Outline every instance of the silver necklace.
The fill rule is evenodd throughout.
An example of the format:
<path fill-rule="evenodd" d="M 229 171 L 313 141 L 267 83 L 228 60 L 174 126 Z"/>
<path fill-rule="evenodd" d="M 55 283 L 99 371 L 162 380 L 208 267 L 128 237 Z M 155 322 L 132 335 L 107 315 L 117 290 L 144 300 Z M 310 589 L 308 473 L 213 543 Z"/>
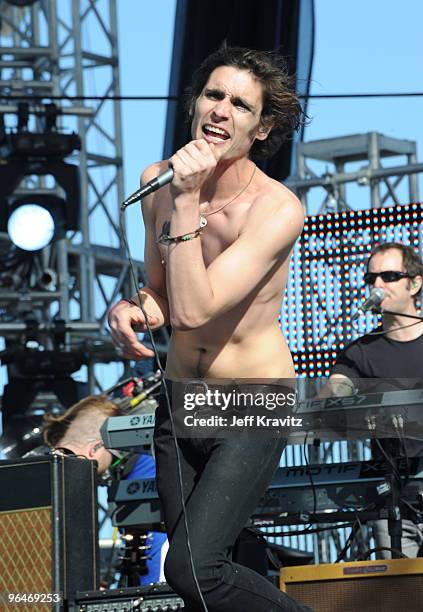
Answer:
<path fill-rule="evenodd" d="M 254 163 L 253 171 L 250 178 L 245 186 L 232 198 L 227 202 L 215 210 L 209 212 L 205 212 L 200 215 L 200 227 L 204 228 L 207 224 L 207 217 L 217 213 L 222 210 L 234 201 L 250 186 L 253 180 L 255 173 L 256 169 L 256 165 Z"/>

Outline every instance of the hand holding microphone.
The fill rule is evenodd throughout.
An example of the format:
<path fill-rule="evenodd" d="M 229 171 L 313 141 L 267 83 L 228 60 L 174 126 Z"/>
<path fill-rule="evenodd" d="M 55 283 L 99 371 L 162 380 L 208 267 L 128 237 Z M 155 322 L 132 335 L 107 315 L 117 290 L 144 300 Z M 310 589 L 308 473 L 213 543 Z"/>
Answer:
<path fill-rule="evenodd" d="M 182 150 L 185 161 L 186 160 L 190 161 L 190 167 L 193 167 L 193 162 L 200 162 L 200 168 L 203 172 L 208 169 L 204 167 L 204 161 L 208 160 L 209 171 L 214 169 L 215 164 L 219 161 L 219 150 L 211 143 L 206 143 L 206 140 L 201 139 L 189 143 L 173 156 L 174 160 Z M 169 168 L 148 182 L 135 192 L 128 197 L 121 205 L 122 212 L 129 206 L 139 201 L 172 181 L 174 177 L 173 163 L 169 162 Z"/>

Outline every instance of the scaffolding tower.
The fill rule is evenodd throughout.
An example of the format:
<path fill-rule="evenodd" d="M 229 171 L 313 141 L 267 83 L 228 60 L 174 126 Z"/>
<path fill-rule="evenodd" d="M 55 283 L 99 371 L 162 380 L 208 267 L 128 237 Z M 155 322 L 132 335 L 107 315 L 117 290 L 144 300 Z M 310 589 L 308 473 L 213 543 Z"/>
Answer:
<path fill-rule="evenodd" d="M 45 346 L 51 345 L 50 334 L 57 318 L 64 321 L 66 329 L 66 351 L 82 341 L 88 360 L 90 392 L 100 385 L 94 373 L 93 364 L 121 360 L 116 354 L 106 332 L 107 309 L 121 294 L 128 295 L 136 291 L 128 271 L 128 261 L 119 230 L 119 204 L 124 197 L 116 1 L 95 2 L 79 0 L 37 0 L 28 6 L 15 6 L 2 1 L 0 8 L 1 29 L 0 34 L 0 113 L 6 130 L 16 129 L 16 117 L 20 102 L 26 102 L 31 116 L 30 130 L 38 131 L 42 129 L 41 117 L 46 104 L 55 103 L 58 107 L 60 131 L 76 131 L 82 142 L 81 150 L 69 157 L 79 166 L 81 186 L 80 230 L 46 248 L 37 258 L 40 275 L 47 269 L 57 274 L 57 286 L 46 289 L 37 285 L 23 291 L 18 287 L 0 287 L 0 303 L 7 315 L 0 324 L 0 334 L 10 340 L 25 339 L 26 327 L 22 317 L 23 312 L 37 312 L 39 330 L 45 329 Z M 49 185 L 43 177 L 30 177 L 20 185 L 19 193 L 57 191 L 59 187 Z M 136 261 L 135 270 L 138 285 L 145 281 L 143 263 Z M 158 345 L 165 351 L 168 339 L 167 331 L 159 332 Z M 2 235 L 2 251 L 6 252 L 10 245 L 7 235 Z"/>
<path fill-rule="evenodd" d="M 359 208 L 380 208 L 386 205 L 398 205 L 402 202 L 414 203 L 419 201 L 418 174 L 423 172 L 423 164 L 417 162 L 417 153 L 416 142 L 403 139 L 392 138 L 376 132 L 365 133 L 298 143 L 297 148 L 297 176 L 291 177 L 286 184 L 296 192 L 303 205 L 306 212 L 310 214 L 311 209 L 309 197 L 310 190 L 323 189 L 323 198 L 315 214 L 356 210 L 358 204 L 353 204 L 347 196 L 347 186 L 353 184 L 369 188 L 369 199 Z M 401 198 L 397 191 L 407 177 L 408 194 Z M 400 158 L 400 163 L 393 166 L 384 166 L 382 160 Z M 322 163 L 327 167 L 319 175 L 312 166 L 314 162 Z M 364 164 L 357 169 L 347 171 L 347 165 L 360 163 Z"/>

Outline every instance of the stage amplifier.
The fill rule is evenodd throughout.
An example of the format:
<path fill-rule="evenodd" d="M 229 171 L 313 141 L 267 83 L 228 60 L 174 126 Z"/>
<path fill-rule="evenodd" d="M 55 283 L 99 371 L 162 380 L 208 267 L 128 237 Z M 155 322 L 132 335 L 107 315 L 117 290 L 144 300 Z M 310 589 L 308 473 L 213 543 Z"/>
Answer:
<path fill-rule="evenodd" d="M 49 455 L 22 459 L 0 461 L 0 589 L 5 595 L 14 593 L 41 594 L 40 602 L 54 602 L 36 605 L 37 612 L 48 612 L 62 609 L 62 605 L 57 599 L 57 594 L 66 601 L 73 598 L 77 590 L 98 588 L 99 582 L 98 532 L 97 519 L 97 471 L 95 462 L 74 457 L 62 457 Z M 20 602 L 19 609 L 23 612 L 35 607 Z"/>
<path fill-rule="evenodd" d="M 150 587 L 137 587 L 85 592 L 79 592 L 73 605 L 69 607 L 69 612 L 128 612 L 132 611 L 141 612 L 156 612 L 180 610 L 184 609 L 184 602 L 179 596 L 172 592 L 167 584 L 163 583 L 149 586 Z"/>
<path fill-rule="evenodd" d="M 397 612 L 402 609 L 411 612 L 421 612 L 423 599 L 423 558 L 348 562 L 344 563 L 291 567 L 281 569 L 280 578 L 280 588 L 300 603 L 309 606 L 316 612 L 358 612 Z"/>

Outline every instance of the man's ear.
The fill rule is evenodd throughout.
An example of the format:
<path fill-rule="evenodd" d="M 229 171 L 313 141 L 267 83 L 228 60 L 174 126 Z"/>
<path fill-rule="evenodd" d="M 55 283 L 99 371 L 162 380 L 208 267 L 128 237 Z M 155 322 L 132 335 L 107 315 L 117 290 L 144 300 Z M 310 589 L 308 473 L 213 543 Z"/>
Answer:
<path fill-rule="evenodd" d="M 268 136 L 272 128 L 273 127 L 271 122 L 267 122 L 269 123 L 260 123 L 259 127 L 256 134 L 256 139 L 264 141 Z"/>
<path fill-rule="evenodd" d="M 95 441 L 90 442 L 88 446 L 88 458 L 91 459 L 96 459 L 96 455 L 99 450 L 104 447 L 104 446 L 103 442 L 99 440 L 95 440 Z"/>
<path fill-rule="evenodd" d="M 411 282 L 411 286 L 413 291 L 412 294 L 413 296 L 418 294 L 421 290 L 422 286 L 422 282 L 423 280 L 422 276 L 418 275 L 419 276 L 414 277 Z"/>

